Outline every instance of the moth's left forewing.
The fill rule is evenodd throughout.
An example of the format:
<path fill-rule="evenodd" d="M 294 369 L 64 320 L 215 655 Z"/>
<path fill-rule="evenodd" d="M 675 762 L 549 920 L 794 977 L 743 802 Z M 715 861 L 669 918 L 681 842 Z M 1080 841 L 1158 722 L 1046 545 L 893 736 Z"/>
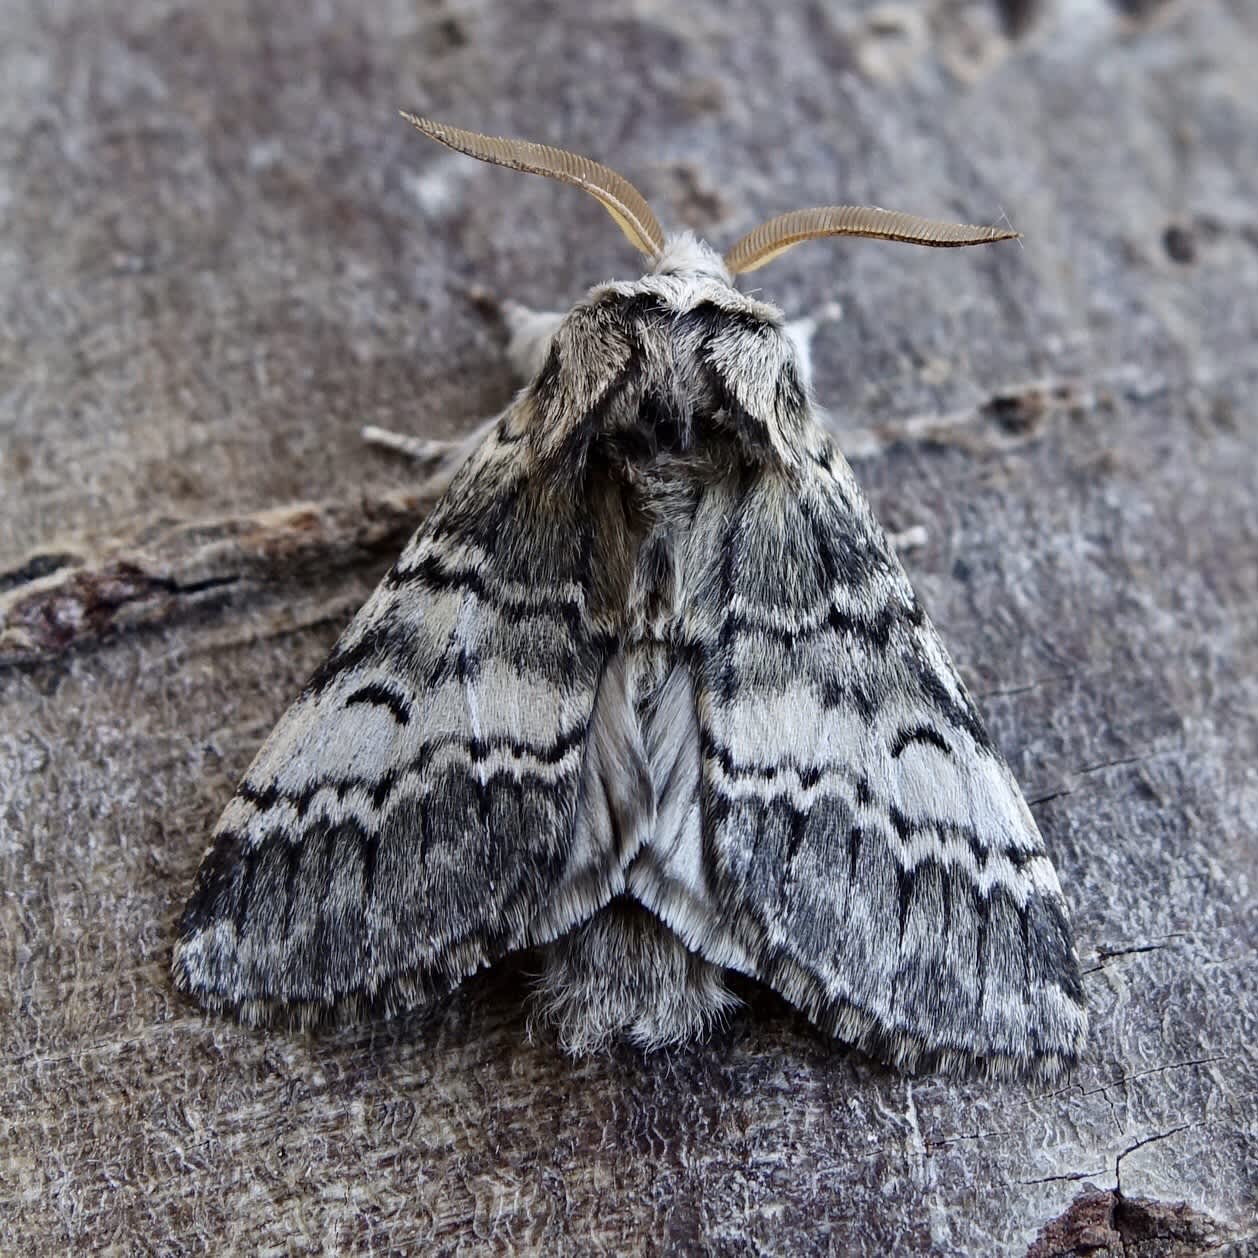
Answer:
<path fill-rule="evenodd" d="M 440 993 L 489 960 L 574 926 L 622 885 L 619 854 L 596 845 L 579 821 L 586 739 L 608 647 L 590 612 L 590 522 L 530 472 L 525 439 L 535 398 L 526 392 L 466 466 L 259 752 L 219 823 L 181 920 L 173 965 L 178 984 L 210 1006 L 233 1008 L 249 1021 L 281 1013 L 304 1020 L 348 1001 L 407 1007 Z"/>
<path fill-rule="evenodd" d="M 691 672 L 702 754 L 702 852 L 679 846 L 643 859 L 630 873 L 634 891 L 706 958 L 757 975 L 839 1036 L 905 1066 L 981 1067 L 997 1073 L 1053 1073 L 1077 1057 L 1086 1025 L 1073 947 L 1056 878 L 1029 810 L 841 454 L 808 416 L 802 394 L 790 465 L 771 460 L 706 495 L 689 540 L 690 596 L 682 636 Z M 764 416 L 774 396 L 743 381 L 744 397 Z"/>

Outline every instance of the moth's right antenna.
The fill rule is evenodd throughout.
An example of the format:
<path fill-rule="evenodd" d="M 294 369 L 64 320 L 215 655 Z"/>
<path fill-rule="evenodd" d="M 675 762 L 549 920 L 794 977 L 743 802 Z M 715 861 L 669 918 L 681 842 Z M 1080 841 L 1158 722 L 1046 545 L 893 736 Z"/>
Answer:
<path fill-rule="evenodd" d="M 603 204 L 632 244 L 653 261 L 658 259 L 664 248 L 664 234 L 658 221 L 643 197 L 625 178 L 609 168 L 586 157 L 534 142 L 489 136 L 458 128 L 401 111 L 404 118 L 426 135 L 457 151 L 490 163 L 559 180 L 583 188 Z"/>
<path fill-rule="evenodd" d="M 935 247 L 953 247 L 983 244 L 1001 240 L 1019 238 L 1021 234 L 1012 230 L 941 222 L 875 207 L 831 206 L 790 212 L 770 220 L 740 239 L 725 255 L 725 263 L 731 274 L 744 273 L 758 268 L 782 252 L 805 240 L 837 235 L 869 237 Z"/>

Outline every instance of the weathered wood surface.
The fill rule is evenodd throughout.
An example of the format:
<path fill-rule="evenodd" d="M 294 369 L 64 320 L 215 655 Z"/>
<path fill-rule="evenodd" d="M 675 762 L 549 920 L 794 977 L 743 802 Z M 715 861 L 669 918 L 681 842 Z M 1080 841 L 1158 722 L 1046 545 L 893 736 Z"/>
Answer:
<path fill-rule="evenodd" d="M 599 4 L 201 5 L 110 1 L 4 6 L 0 62 L 0 960 L 4 970 L 0 1230 L 12 1252 L 392 1251 L 985 1253 L 1242 1251 L 1255 1242 L 1258 810 L 1258 115 L 1258 11 L 1249 1 L 1169 3 Z M 575 192 L 445 155 L 395 119 L 396 106 L 584 149 L 630 174 L 669 224 L 692 224 L 723 244 L 778 210 L 845 199 L 979 221 L 1009 214 L 1026 246 L 963 254 L 820 242 L 786 256 L 754 282 L 792 313 L 843 303 L 817 342 L 817 385 L 887 526 L 927 530 L 908 566 L 1027 791 L 1073 905 L 1095 1030 L 1085 1064 L 1055 1089 L 905 1078 L 844 1051 L 762 992 L 705 1046 L 646 1058 L 630 1050 L 573 1065 L 526 1033 L 527 958 L 474 980 L 438 1014 L 307 1039 L 245 1031 L 177 1000 L 167 978 L 173 919 L 231 785 L 420 512 L 411 468 L 359 442 L 361 424 L 452 436 L 504 403 L 512 389 L 498 333 L 471 288 L 551 307 L 636 264 L 599 209 Z"/>

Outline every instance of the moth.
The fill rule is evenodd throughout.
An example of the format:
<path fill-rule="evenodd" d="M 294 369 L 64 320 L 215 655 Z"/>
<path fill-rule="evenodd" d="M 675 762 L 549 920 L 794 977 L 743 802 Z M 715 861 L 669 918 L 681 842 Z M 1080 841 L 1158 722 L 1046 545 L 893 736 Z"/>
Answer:
<path fill-rule="evenodd" d="M 811 405 L 806 344 L 775 306 L 738 292 L 732 281 L 801 241 L 844 234 L 946 247 L 994 242 L 1016 233 L 929 221 L 878 209 L 830 207 L 787 213 L 747 234 L 723 258 L 689 233 L 666 237 L 641 194 L 620 175 L 582 156 L 406 116 L 422 133 L 468 156 L 580 186 L 599 200 L 651 266 L 641 280 L 600 284 L 564 315 L 514 311 L 511 356 L 531 377 L 508 407 L 452 456 L 449 488 L 259 752 L 219 821 L 179 924 L 172 969 L 179 988 L 250 1023 L 281 1017 L 307 1024 L 334 1010 L 401 1010 L 435 1001 L 477 970 L 518 949 L 541 949 L 540 1004 L 569 1052 L 587 1052 L 618 1036 L 651 1048 L 697 1037 L 732 1005 L 727 970 L 764 982 L 825 1031 L 900 1068 L 1051 1077 L 1078 1058 L 1087 1028 L 1077 961 L 1059 884 L 1030 811 L 845 461 Z"/>

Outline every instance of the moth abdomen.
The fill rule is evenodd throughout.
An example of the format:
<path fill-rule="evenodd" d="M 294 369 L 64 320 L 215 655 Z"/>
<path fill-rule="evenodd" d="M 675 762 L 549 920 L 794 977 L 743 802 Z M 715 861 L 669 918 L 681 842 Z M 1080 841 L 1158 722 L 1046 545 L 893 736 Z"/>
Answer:
<path fill-rule="evenodd" d="M 604 1047 L 611 1039 L 624 1038 L 648 1051 L 701 1037 L 739 1003 L 726 987 L 721 970 L 685 947 L 674 932 L 628 897 L 619 897 L 607 905 L 582 926 L 546 948 L 536 998 L 537 1014 L 556 1028 L 561 1045 L 571 1054 L 585 1054 Z"/>

